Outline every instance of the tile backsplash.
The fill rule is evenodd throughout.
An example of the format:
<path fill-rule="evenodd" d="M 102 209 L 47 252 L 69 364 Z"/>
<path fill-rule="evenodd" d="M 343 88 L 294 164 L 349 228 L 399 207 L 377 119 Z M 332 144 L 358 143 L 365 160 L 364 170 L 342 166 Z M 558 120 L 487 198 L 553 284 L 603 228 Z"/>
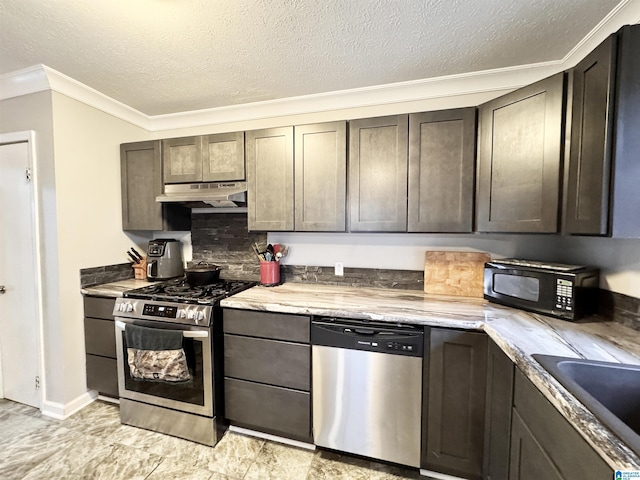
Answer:
<path fill-rule="evenodd" d="M 599 301 L 599 313 L 605 317 L 634 329 L 640 331 L 640 299 L 632 297 L 622 294 L 601 289 Z"/>
<path fill-rule="evenodd" d="M 247 215 L 242 213 L 192 213 L 192 226 L 191 235 L 193 264 L 203 261 L 220 265 L 222 269 L 220 277 L 248 280 L 259 280 L 259 263 L 251 245 L 256 242 L 263 247 L 267 241 L 267 232 L 248 232 L 247 225 Z"/>
<path fill-rule="evenodd" d="M 130 263 L 122 263 L 124 264 L 119 264 L 81 269 L 80 272 L 80 282 L 81 288 L 129 279 L 134 277 L 134 271 Z"/>

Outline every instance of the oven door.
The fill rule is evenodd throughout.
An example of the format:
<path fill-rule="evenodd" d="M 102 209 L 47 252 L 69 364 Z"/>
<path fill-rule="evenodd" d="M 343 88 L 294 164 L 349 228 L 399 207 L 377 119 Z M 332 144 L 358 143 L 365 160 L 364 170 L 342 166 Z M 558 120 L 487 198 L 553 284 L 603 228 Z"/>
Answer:
<path fill-rule="evenodd" d="M 153 322 L 116 317 L 115 322 L 119 397 L 154 405 L 209 417 L 213 417 L 213 386 L 211 333 L 209 328 L 188 327 L 175 324 L 163 324 L 159 326 L 157 322 Z M 186 355 L 188 368 L 192 378 L 188 382 L 180 383 L 162 382 L 133 379 L 130 374 L 125 333 L 126 325 L 132 323 L 150 328 L 158 328 L 179 330 L 183 331 L 183 348 Z"/>

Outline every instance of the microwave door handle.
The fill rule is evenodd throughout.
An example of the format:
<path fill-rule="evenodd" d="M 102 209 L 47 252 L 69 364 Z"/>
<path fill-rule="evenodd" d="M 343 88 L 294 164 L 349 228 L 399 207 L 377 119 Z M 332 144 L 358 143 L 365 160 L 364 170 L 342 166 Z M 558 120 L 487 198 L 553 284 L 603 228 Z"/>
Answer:
<path fill-rule="evenodd" d="M 188 338 L 206 338 L 210 335 L 208 331 L 183 331 L 183 337 Z M 125 330 L 126 326 L 125 322 L 117 321 L 116 320 L 115 324 L 117 328 L 121 330 Z"/>

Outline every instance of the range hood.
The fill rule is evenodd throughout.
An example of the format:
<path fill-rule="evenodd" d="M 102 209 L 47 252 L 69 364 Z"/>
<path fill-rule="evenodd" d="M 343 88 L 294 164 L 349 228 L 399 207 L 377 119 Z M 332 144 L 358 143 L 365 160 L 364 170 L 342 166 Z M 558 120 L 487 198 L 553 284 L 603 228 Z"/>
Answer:
<path fill-rule="evenodd" d="M 156 197 L 156 202 L 166 203 L 171 202 L 176 202 L 184 204 L 191 207 L 197 207 L 205 204 L 217 208 L 233 208 L 246 206 L 246 198 L 247 186 L 246 182 L 216 182 L 213 183 L 171 184 L 165 184 L 163 194 Z"/>

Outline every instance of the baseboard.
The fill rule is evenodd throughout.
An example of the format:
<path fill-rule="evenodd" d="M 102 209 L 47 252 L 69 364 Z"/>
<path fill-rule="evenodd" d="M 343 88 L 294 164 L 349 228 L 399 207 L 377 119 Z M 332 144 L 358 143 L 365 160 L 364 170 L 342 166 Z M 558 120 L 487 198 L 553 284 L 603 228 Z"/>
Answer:
<path fill-rule="evenodd" d="M 44 400 L 42 408 L 42 415 L 61 420 L 63 420 L 67 418 L 91 403 L 98 397 L 98 391 L 90 390 L 73 400 L 65 404 Z"/>
<path fill-rule="evenodd" d="M 420 475 L 428 477 L 432 479 L 441 480 L 466 480 L 463 478 L 449 475 L 424 469 L 420 469 Z"/>

